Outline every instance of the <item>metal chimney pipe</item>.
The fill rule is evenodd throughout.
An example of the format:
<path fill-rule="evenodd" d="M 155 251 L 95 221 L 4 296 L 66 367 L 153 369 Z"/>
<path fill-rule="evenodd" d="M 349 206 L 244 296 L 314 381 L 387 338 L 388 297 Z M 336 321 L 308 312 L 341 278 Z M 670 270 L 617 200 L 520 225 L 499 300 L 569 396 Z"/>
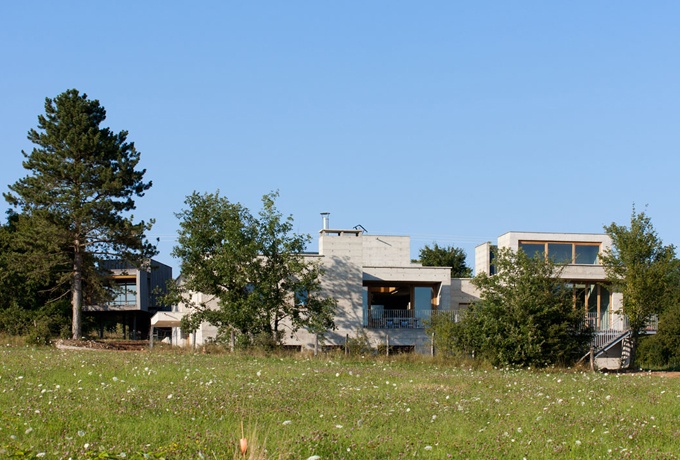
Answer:
<path fill-rule="evenodd" d="M 328 212 L 323 212 L 321 213 L 320 213 L 322 217 L 322 229 L 326 230 L 329 229 L 329 217 L 330 213 Z"/>

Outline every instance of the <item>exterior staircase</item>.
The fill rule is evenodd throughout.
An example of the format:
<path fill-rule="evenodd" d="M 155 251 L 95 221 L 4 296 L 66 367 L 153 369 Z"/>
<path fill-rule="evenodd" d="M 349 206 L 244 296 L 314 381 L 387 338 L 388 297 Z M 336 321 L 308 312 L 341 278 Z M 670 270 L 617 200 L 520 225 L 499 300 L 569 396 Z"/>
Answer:
<path fill-rule="evenodd" d="M 624 323 L 625 329 L 596 329 L 593 335 L 591 346 L 594 351 L 593 359 L 601 357 L 617 345 L 621 344 L 620 368 L 626 368 L 630 363 L 630 346 L 629 339 L 631 335 L 631 331 L 627 327 L 627 319 Z M 645 335 L 656 334 L 658 326 L 658 319 L 653 317 L 646 328 L 639 333 Z M 580 362 L 585 360 L 590 356 L 590 352 L 581 358 Z"/>

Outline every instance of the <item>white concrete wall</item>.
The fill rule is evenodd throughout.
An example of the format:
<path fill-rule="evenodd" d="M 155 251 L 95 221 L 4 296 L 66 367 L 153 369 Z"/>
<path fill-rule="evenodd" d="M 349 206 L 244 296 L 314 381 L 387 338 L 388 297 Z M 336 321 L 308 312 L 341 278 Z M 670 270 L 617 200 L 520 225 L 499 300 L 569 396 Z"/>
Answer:
<path fill-rule="evenodd" d="M 472 284 L 471 279 L 468 278 L 464 279 L 451 279 L 451 310 L 458 311 L 464 310 L 468 305 L 479 300 L 479 290 Z"/>
<path fill-rule="evenodd" d="M 363 235 L 363 257 L 362 264 L 365 266 L 408 266 L 410 263 L 410 237 L 406 236 L 385 236 Z"/>

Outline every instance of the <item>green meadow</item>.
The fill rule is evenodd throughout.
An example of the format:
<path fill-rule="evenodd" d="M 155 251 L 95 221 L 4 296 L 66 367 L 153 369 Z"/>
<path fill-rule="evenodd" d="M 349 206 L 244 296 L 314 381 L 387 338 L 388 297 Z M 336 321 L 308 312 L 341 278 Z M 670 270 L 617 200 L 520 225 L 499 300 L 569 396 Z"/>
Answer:
<path fill-rule="evenodd" d="M 656 374 L 605 374 L 571 370 L 476 369 L 427 357 L 398 357 L 392 358 L 294 355 L 270 357 L 235 354 L 195 354 L 161 349 L 141 352 L 81 351 L 2 345 L 0 352 L 0 458 L 259 458 L 266 459 L 487 458 L 677 458 L 680 454 L 680 379 Z M 249 441 L 245 456 L 237 449 L 241 436 Z"/>

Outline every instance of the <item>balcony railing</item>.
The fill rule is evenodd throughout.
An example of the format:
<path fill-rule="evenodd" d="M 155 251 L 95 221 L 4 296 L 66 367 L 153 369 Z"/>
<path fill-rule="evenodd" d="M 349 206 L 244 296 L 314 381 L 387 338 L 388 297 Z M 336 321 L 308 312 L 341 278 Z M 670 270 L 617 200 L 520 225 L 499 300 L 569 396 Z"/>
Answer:
<path fill-rule="evenodd" d="M 628 317 L 616 314 L 617 313 L 606 314 L 598 317 L 597 313 L 588 313 L 586 317 L 587 324 L 596 332 L 605 331 L 625 331 L 629 329 L 629 324 Z M 655 332 L 658 328 L 658 316 L 654 315 L 650 319 L 644 329 L 645 332 Z"/>
<path fill-rule="evenodd" d="M 435 315 L 448 315 L 455 321 L 459 320 L 458 311 L 440 310 L 412 310 L 402 309 L 380 310 L 368 310 L 364 309 L 363 327 L 383 329 L 422 329 L 426 327 L 426 323 Z"/>

